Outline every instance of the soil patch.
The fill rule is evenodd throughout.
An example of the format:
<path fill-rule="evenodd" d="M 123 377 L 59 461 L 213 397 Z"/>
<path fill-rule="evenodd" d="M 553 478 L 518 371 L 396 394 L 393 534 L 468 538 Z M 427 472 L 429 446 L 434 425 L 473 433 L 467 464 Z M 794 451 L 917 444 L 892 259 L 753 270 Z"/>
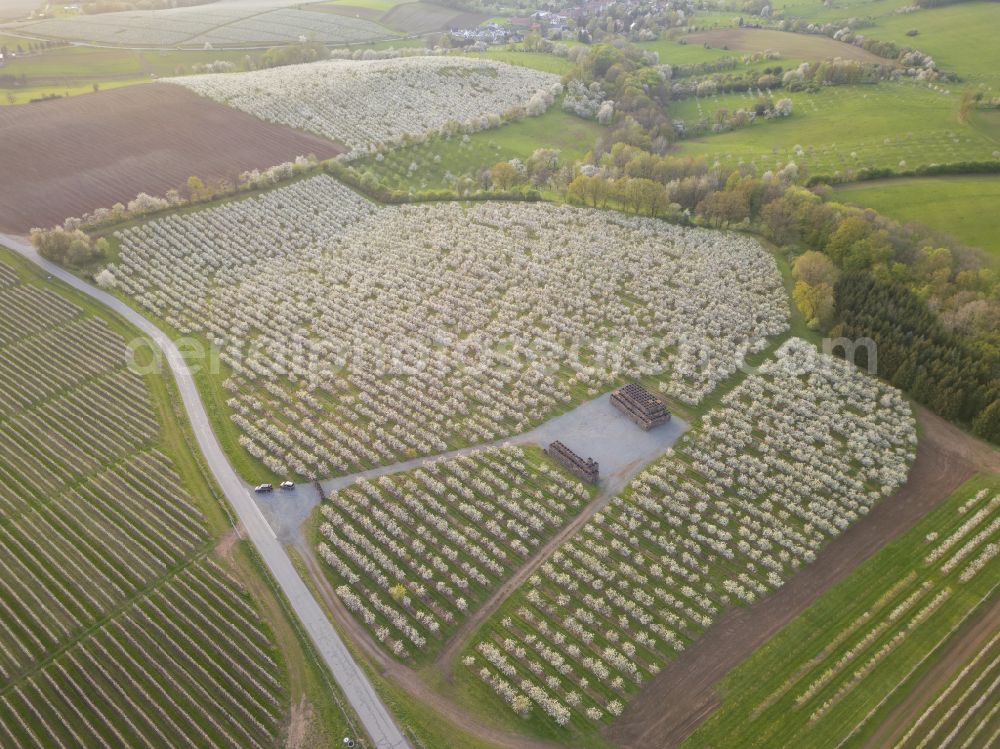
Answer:
<path fill-rule="evenodd" d="M 314 711 L 312 705 L 303 697 L 291 706 L 287 739 L 285 743 L 285 749 L 305 749 L 311 726 L 314 719 Z"/>
<path fill-rule="evenodd" d="M 323 138 L 264 121 L 199 96 L 177 85 L 144 84 L 57 100 L 0 108 L 0 230 L 21 234 L 36 226 L 48 227 L 97 208 L 129 201 L 141 192 L 162 196 L 168 189 L 183 187 L 191 174 L 206 179 L 235 179 L 241 171 L 264 168 L 312 153 L 324 160 L 344 151 L 341 146 Z"/>

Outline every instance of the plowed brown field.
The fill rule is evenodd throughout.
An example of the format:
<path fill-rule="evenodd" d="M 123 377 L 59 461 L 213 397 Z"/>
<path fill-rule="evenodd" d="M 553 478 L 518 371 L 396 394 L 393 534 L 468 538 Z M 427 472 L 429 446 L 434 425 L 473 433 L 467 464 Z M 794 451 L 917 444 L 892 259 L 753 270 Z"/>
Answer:
<path fill-rule="evenodd" d="M 225 177 L 232 180 L 243 170 L 268 167 L 311 153 L 326 159 L 344 151 L 339 145 L 320 137 L 266 122 L 199 96 L 177 85 L 146 84 L 39 103 L 0 107 L 0 230 L 21 234 L 35 226 L 50 226 L 93 209 L 128 201 L 140 192 L 162 196 L 168 188 L 183 187 L 191 174 L 205 179 Z"/>
<path fill-rule="evenodd" d="M 839 57 L 844 59 L 883 65 L 896 65 L 891 61 L 880 57 L 859 47 L 816 34 L 800 34 L 769 29 L 727 28 L 693 33 L 684 38 L 688 43 L 707 44 L 712 47 L 744 52 L 763 52 L 767 50 L 777 50 L 787 59 L 812 61 Z"/>

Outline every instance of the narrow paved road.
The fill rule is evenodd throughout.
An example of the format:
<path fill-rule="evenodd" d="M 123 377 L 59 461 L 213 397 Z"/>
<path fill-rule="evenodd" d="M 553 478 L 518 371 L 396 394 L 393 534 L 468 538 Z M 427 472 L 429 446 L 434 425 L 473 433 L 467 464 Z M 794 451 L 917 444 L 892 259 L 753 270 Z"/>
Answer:
<path fill-rule="evenodd" d="M 36 264 L 49 274 L 105 305 L 151 338 L 163 352 L 175 379 L 196 438 L 208 465 L 268 568 L 275 579 L 375 745 L 380 749 L 409 749 L 410 745 L 360 667 L 355 661 L 332 624 L 295 569 L 288 555 L 254 502 L 250 490 L 233 470 L 213 432 L 193 379 L 176 347 L 166 334 L 122 301 L 94 287 L 38 255 L 28 242 L 21 238 L 0 234 L 0 243 Z"/>

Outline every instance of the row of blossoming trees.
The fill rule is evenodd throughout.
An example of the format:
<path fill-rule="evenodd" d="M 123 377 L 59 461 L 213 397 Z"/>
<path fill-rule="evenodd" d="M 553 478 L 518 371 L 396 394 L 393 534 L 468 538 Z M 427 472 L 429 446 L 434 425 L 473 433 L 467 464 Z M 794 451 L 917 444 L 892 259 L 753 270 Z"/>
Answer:
<path fill-rule="evenodd" d="M 501 125 L 505 118 L 526 114 L 536 116 L 544 113 L 562 91 L 558 75 L 493 61 L 458 57 L 407 57 L 397 59 L 364 61 L 334 60 L 235 74 L 209 74 L 168 80 L 266 120 L 314 132 L 346 145 L 352 155 L 360 155 L 378 147 L 422 138 L 432 133 L 474 132 Z"/>
<path fill-rule="evenodd" d="M 432 462 L 417 470 L 369 481 L 361 480 L 331 497 L 321 508 L 319 555 L 329 566 L 338 585 L 336 592 L 348 609 L 370 628 L 375 637 L 400 658 L 432 655 L 467 613 L 474 609 L 583 507 L 593 490 L 545 464 L 538 451 L 509 446 L 485 449 L 467 456 Z"/>
<path fill-rule="evenodd" d="M 731 605 L 751 603 L 775 589 L 799 567 L 812 561 L 820 548 L 903 483 L 915 454 L 915 424 L 908 405 L 900 393 L 793 338 L 757 371 L 732 390 L 668 456 L 644 471 L 623 495 L 616 497 L 547 560 L 469 648 L 463 662 L 516 712 L 537 714 L 561 726 L 576 720 L 607 720 L 621 713 L 628 700 Z"/>
<path fill-rule="evenodd" d="M 270 747 L 288 708 L 272 638 L 240 587 L 204 553 L 210 541 L 201 511 L 179 477 L 144 380 L 129 369 L 126 341 L 103 320 L 0 263 L 0 702 L 0 746 L 26 749 L 38 747 Z"/>
<path fill-rule="evenodd" d="M 109 272 L 111 282 L 181 332 L 203 334 L 219 347 L 232 375 L 224 384 L 243 447 L 275 473 L 323 476 L 506 437 L 629 378 L 658 377 L 669 395 L 694 404 L 735 371 L 743 355 L 761 350 L 768 337 L 787 329 L 788 305 L 773 258 L 755 241 L 742 236 L 666 225 L 653 220 L 571 208 L 518 203 L 446 204 L 377 208 L 327 176 L 318 176 L 253 198 L 201 212 L 166 217 L 120 233 L 121 259 Z"/>

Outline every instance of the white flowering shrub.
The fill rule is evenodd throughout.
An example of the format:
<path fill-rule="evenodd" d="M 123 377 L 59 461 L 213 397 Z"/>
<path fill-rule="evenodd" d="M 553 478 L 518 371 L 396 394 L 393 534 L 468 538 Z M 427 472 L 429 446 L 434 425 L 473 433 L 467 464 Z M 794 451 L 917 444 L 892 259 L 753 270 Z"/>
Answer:
<path fill-rule="evenodd" d="M 823 355 L 801 339 L 790 339 L 754 374 L 729 393 L 667 457 L 645 470 L 629 487 L 553 553 L 518 593 L 513 606 L 516 613 L 486 627 L 486 636 L 472 646 L 470 667 L 496 689 L 498 678 L 509 684 L 541 685 L 557 706 L 538 705 L 559 724 L 559 709 L 598 720 L 621 713 L 623 703 L 732 604 L 752 602 L 774 590 L 802 564 L 812 562 L 817 551 L 904 482 L 916 451 L 915 423 L 905 398 L 898 392 L 844 362 Z M 515 693 L 532 695 L 523 685 Z"/>
<path fill-rule="evenodd" d="M 445 130 L 477 131 L 499 124 L 497 117 L 518 108 L 527 108 L 533 116 L 543 113 L 553 101 L 552 89 L 560 83 L 557 75 L 495 61 L 450 57 L 410 57 L 382 60 L 330 60 L 236 74 L 192 76 L 167 80 L 266 120 L 314 132 L 345 144 L 355 156 L 377 146 Z"/>
<path fill-rule="evenodd" d="M 232 375 L 225 384 L 244 448 L 277 473 L 322 476 L 508 437 L 628 378 L 659 377 L 667 394 L 694 404 L 735 371 L 744 353 L 760 351 L 768 337 L 787 329 L 788 305 L 772 256 L 746 236 L 672 226 L 655 220 L 544 204 L 482 202 L 466 208 L 456 203 L 378 208 L 325 175 L 250 198 L 201 212 L 164 217 L 120 233 L 120 259 L 111 269 L 115 285 L 182 333 L 202 333 L 219 346 Z"/>
<path fill-rule="evenodd" d="M 561 472 L 552 470 L 517 447 L 488 448 L 468 456 L 432 462 L 416 470 L 368 481 L 363 479 L 330 497 L 321 507 L 321 540 L 317 550 L 339 584 L 337 592 L 347 608 L 396 656 L 434 653 L 448 634 L 504 580 L 575 514 L 589 498 L 592 490 Z"/>

